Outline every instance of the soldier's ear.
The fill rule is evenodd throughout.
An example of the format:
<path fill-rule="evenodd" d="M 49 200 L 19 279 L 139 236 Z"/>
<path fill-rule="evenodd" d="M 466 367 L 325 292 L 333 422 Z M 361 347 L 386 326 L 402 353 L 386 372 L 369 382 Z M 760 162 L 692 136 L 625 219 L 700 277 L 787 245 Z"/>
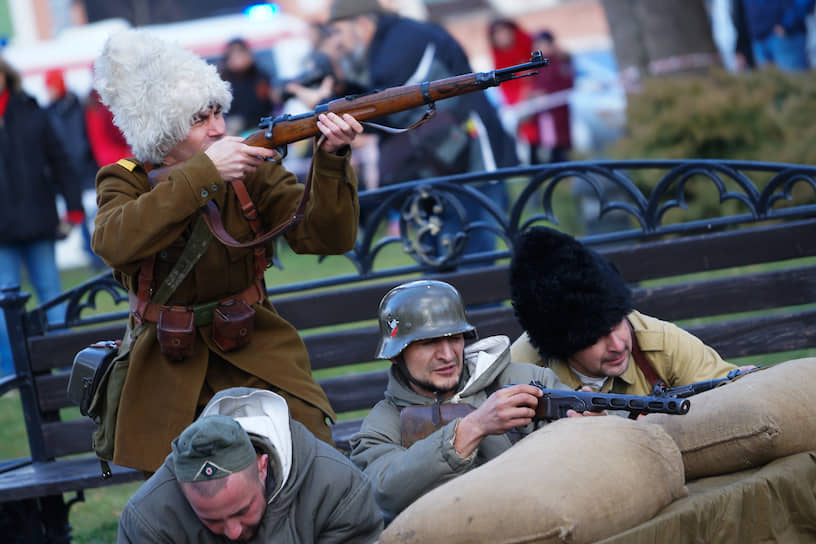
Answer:
<path fill-rule="evenodd" d="M 261 454 L 257 456 L 257 463 L 260 482 L 265 484 L 268 470 L 268 461 L 269 457 L 268 454 Z"/>

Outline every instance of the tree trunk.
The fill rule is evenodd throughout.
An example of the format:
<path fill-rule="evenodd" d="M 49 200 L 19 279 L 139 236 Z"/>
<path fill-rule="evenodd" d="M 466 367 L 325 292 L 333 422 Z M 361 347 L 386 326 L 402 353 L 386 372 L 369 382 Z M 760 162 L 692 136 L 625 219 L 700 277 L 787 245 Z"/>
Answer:
<path fill-rule="evenodd" d="M 656 75 L 703 70 L 720 64 L 720 58 L 713 40 L 709 17 L 702 0 L 602 0 L 612 36 L 615 53 L 620 71 L 626 80 L 636 80 L 645 75 Z"/>

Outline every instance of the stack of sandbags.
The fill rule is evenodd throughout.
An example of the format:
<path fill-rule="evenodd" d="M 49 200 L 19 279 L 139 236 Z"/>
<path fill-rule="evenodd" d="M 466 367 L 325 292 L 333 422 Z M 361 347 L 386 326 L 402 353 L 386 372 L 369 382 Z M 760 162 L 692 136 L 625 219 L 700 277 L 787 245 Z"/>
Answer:
<path fill-rule="evenodd" d="M 654 423 L 663 427 L 679 446 L 688 480 L 711 475 L 723 474 L 761 465 L 780 457 L 816 449 L 816 357 L 789 361 L 752 372 L 722 386 L 691 397 L 691 410 L 684 416 L 652 414 L 642 418 L 642 422 Z"/>
<path fill-rule="evenodd" d="M 531 434 L 499 457 L 427 493 L 396 517 L 381 535 L 380 543 L 445 543 L 589 543 L 627 529 L 651 518 L 670 502 L 686 494 L 681 456 L 676 444 L 659 426 L 610 416 L 558 420 Z"/>

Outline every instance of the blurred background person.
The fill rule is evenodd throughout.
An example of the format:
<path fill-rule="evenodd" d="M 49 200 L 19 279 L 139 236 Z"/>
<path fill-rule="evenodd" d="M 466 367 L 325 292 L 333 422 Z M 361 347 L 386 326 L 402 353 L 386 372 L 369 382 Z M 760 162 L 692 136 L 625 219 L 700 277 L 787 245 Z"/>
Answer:
<path fill-rule="evenodd" d="M 227 127 L 227 133 L 231 135 L 237 135 L 249 130 L 256 130 L 261 117 L 273 116 L 280 106 L 272 101 L 272 84 L 270 76 L 259 67 L 247 42 L 241 38 L 234 38 L 228 42 L 222 59 L 218 67 L 222 78 L 231 84 L 234 99 L 232 109 L 226 117 Z"/>
<path fill-rule="evenodd" d="M 742 2 L 747 30 L 752 46 L 754 61 L 758 68 L 772 63 L 781 69 L 790 71 L 807 70 L 810 66 L 807 53 L 807 17 L 811 15 L 814 9 L 814 0 L 737 0 Z"/>
<path fill-rule="evenodd" d="M 571 122 L 569 100 L 569 92 L 574 86 L 575 75 L 571 56 L 559 47 L 552 33 L 546 29 L 535 34 L 533 41 L 533 49 L 542 51 L 544 57 L 550 59 L 550 64 L 536 75 L 530 78 L 531 88 L 531 97 L 548 96 L 553 100 L 553 106 L 537 113 L 535 121 L 538 129 L 538 145 L 531 150 L 531 163 L 551 162 L 555 163 L 569 160 L 569 153 L 572 147 Z"/>
<path fill-rule="evenodd" d="M 420 83 L 472 72 L 468 58 L 459 43 L 442 26 L 406 18 L 387 11 L 375 0 L 333 0 L 329 19 L 342 55 L 340 65 L 345 79 L 369 90 Z M 481 91 L 438 102 L 436 116 L 419 127 L 402 134 L 379 134 L 379 184 L 386 185 L 410 180 L 468 172 L 492 171 L 500 167 L 517 165 L 515 143 L 504 130 L 494 107 Z M 481 229 L 470 233 L 464 252 L 473 253 L 492 250 L 496 244 L 493 234 Z M 508 199 L 505 184 L 497 181 L 475 185 L 488 199 L 502 210 L 506 209 Z M 492 221 L 485 208 L 465 197 L 462 201 L 469 221 Z M 418 109 L 389 116 L 385 124 L 397 127 L 408 127 L 418 119 Z M 442 245 L 459 243 L 446 234 L 459 230 L 454 217 L 447 215 L 445 219 L 445 234 L 439 240 Z"/>
<path fill-rule="evenodd" d="M 511 19 L 499 19 L 490 23 L 488 30 L 488 37 L 494 68 L 498 69 L 522 63 L 529 61 L 531 53 L 534 49 L 532 37 Z M 517 105 L 531 98 L 533 85 L 530 78 L 520 78 L 503 83 L 498 87 L 500 95 L 504 103 L 511 106 Z M 518 120 L 516 132 L 519 143 L 525 147 L 524 151 L 529 153 L 528 162 L 535 163 L 535 150 L 540 142 L 538 127 L 535 117 L 524 116 Z M 545 67 L 539 71 L 550 69 Z"/>
<path fill-rule="evenodd" d="M 46 109 L 63 144 L 69 159 L 73 161 L 74 168 L 79 176 L 74 180 L 68 180 L 65 182 L 77 184 L 81 193 L 90 192 L 95 199 L 95 176 L 99 168 L 92 152 L 85 125 L 85 106 L 74 92 L 67 89 L 62 70 L 47 71 L 45 78 L 46 89 L 48 93 L 49 103 Z M 84 215 L 74 215 L 78 212 L 70 212 L 68 219 L 70 223 L 80 225 L 84 248 L 95 271 L 104 268 L 104 262 L 90 249 L 90 229 L 87 219 Z"/>
<path fill-rule="evenodd" d="M 68 156 L 47 112 L 40 108 L 35 99 L 23 93 L 19 74 L 4 59 L 0 59 L 0 190 L 4 196 L 0 203 L 0 287 L 21 284 L 21 270 L 24 265 L 40 302 L 50 301 L 61 293 L 60 280 L 55 254 L 55 244 L 60 226 L 56 201 L 58 192 L 65 198 L 69 218 L 82 218 L 81 195 L 73 162 Z M 14 370 L 4 313 L 0 311 L 0 367 L 4 375 L 12 374 Z M 58 322 L 65 318 L 62 305 L 50 309 L 47 316 L 49 321 Z"/>
<path fill-rule="evenodd" d="M 712 32 L 712 36 L 719 52 L 724 66 L 729 71 L 734 72 L 752 68 L 754 65 L 752 47 L 747 31 L 745 16 L 742 0 L 706 0 L 706 7 L 708 11 Z"/>
<path fill-rule="evenodd" d="M 132 157 L 132 153 L 123 135 L 113 122 L 113 116 L 109 109 L 102 102 L 96 90 L 92 90 L 89 95 L 85 107 L 85 126 L 92 153 L 98 168 L 115 163 L 122 158 Z"/>

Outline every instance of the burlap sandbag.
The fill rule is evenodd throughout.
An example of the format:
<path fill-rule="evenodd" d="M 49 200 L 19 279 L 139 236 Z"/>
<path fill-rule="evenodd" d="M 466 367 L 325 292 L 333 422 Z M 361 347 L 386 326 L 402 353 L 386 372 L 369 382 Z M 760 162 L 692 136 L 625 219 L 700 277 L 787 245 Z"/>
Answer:
<path fill-rule="evenodd" d="M 588 543 L 617 533 L 649 519 L 673 500 L 686 495 L 681 457 L 676 445 L 660 427 L 614 416 L 559 420 L 533 433 L 493 460 L 427 493 L 396 517 L 379 538 L 382 544 L 397 543 L 447 544 L 466 543 Z"/>
<path fill-rule="evenodd" d="M 723 474 L 764 464 L 776 458 L 800 452 L 816 449 L 816 409 L 812 401 L 816 396 L 816 357 L 785 362 L 746 375 L 728 384 L 691 397 L 691 408 L 688 414 L 681 416 L 654 414 L 646 416 L 643 421 L 661 425 L 674 439 L 682 452 L 687 480 L 713 475 Z"/>

